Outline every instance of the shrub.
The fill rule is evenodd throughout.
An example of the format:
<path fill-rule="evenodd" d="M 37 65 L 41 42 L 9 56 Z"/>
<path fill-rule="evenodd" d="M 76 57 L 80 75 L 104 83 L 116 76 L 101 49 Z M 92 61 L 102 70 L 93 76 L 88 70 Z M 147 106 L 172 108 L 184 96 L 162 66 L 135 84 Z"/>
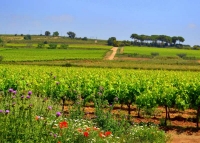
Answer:
<path fill-rule="evenodd" d="M 48 42 L 46 41 L 44 41 L 44 44 L 48 44 Z"/>
<path fill-rule="evenodd" d="M 28 35 L 24 36 L 24 39 L 27 40 L 31 40 L 31 35 Z"/>
<path fill-rule="evenodd" d="M 176 55 L 179 56 L 181 58 L 185 58 L 187 54 L 183 53 L 180 53 Z"/>
<path fill-rule="evenodd" d="M 65 44 L 61 44 L 59 48 L 62 49 L 67 49 L 69 45 Z"/>
<path fill-rule="evenodd" d="M 89 38 L 85 37 L 81 39 L 87 41 L 88 39 Z"/>
<path fill-rule="evenodd" d="M 43 43 L 39 43 L 37 47 L 38 48 L 44 48 L 44 44 Z"/>
<path fill-rule="evenodd" d="M 56 49 L 57 48 L 57 44 L 55 43 L 50 43 L 48 49 Z"/>
<path fill-rule="evenodd" d="M 156 57 L 154 56 L 159 56 L 159 53 L 155 52 L 153 52 L 152 51 L 151 56 Z"/>

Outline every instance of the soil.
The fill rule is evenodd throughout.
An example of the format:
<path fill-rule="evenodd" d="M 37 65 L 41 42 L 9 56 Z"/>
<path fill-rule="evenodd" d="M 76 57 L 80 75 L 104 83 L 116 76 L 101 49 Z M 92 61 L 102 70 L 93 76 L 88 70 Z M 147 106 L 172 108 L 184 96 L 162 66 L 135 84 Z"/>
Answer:
<path fill-rule="evenodd" d="M 160 128 L 166 132 L 170 137 L 170 143 L 200 143 L 200 131 L 196 127 L 195 117 L 196 111 L 191 109 L 190 109 L 183 111 L 175 111 L 174 109 L 170 109 L 170 117 L 171 121 L 169 122 L 167 127 L 161 126 Z M 165 118 L 165 111 L 163 107 L 158 107 L 153 113 L 153 115 L 147 115 L 147 114 L 144 110 L 140 111 L 140 117 L 138 117 L 138 112 L 136 107 L 132 106 L 131 109 L 131 122 L 135 123 L 146 122 L 144 123 L 151 122 L 155 124 L 160 124 L 162 119 L 163 121 Z M 85 117 L 91 119 L 89 118 L 94 118 L 94 105 L 91 103 L 86 106 L 84 110 L 85 112 Z M 117 115 L 126 114 L 126 116 L 128 112 L 128 108 L 124 105 L 121 109 L 121 105 L 117 105 L 113 108 L 113 112 Z M 64 108 L 67 109 L 67 107 Z"/>

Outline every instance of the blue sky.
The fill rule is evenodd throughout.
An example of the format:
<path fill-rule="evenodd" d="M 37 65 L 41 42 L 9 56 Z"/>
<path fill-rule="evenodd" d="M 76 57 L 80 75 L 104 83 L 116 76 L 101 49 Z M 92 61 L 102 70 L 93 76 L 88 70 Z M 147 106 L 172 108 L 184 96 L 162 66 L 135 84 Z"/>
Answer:
<path fill-rule="evenodd" d="M 119 40 L 131 40 L 130 37 L 131 33 L 150 35 L 159 34 L 157 35 L 180 36 L 185 38 L 184 44 L 196 45 L 200 45 L 200 0 L 1 0 L 0 9 L 0 34 L 44 34 L 45 31 L 50 31 L 51 33 L 58 31 L 61 36 L 67 36 L 66 32 L 71 31 L 75 32 L 77 37 L 83 37 L 85 36 L 89 38 L 107 39 L 114 36 Z"/>

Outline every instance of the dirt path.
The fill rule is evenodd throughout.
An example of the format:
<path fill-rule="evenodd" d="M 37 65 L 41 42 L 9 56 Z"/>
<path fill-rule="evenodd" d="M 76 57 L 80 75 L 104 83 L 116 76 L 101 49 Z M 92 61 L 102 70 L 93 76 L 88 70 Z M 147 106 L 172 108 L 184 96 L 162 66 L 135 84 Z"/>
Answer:
<path fill-rule="evenodd" d="M 178 135 L 177 133 L 167 133 L 171 135 L 171 142 L 169 143 L 199 143 L 200 141 L 200 137 L 197 133 L 196 135 L 194 134 L 191 135 L 183 134 Z"/>
<path fill-rule="evenodd" d="M 108 57 L 108 60 L 113 60 L 116 54 L 118 47 L 113 47 L 111 50 L 113 51 L 111 55 Z"/>

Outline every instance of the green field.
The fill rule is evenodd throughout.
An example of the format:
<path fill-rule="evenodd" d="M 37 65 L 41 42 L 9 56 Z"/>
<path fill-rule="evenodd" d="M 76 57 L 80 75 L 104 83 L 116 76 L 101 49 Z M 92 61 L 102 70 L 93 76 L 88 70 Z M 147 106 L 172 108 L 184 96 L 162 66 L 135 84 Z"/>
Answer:
<path fill-rule="evenodd" d="M 91 44 L 70 44 L 68 48 L 84 49 L 107 49 L 107 50 L 112 48 L 112 46 L 103 45 Z M 25 48 L 30 47 L 35 48 L 39 45 L 37 44 L 33 44 L 27 43 L 29 44 L 23 43 L 6 43 L 5 47 L 8 48 Z M 44 47 L 44 48 L 48 48 L 49 46 L 49 44 L 45 44 Z M 62 44 L 58 44 L 57 47 L 59 48 L 61 45 Z"/>
<path fill-rule="evenodd" d="M 30 61 L 49 60 L 57 60 L 74 59 L 102 59 L 106 53 L 108 51 L 106 50 L 97 50 L 75 49 L 44 49 L 26 48 L 21 48 L 17 49 L 1 49 L 0 55 L 4 56 L 3 57 L 3 61 Z"/>
<path fill-rule="evenodd" d="M 191 50 L 183 49 L 167 48 L 161 48 L 145 47 L 140 47 L 130 46 L 126 46 L 128 47 L 124 47 L 124 54 L 132 54 L 137 53 L 141 55 L 151 55 L 151 53 L 159 53 L 159 56 L 172 57 L 177 56 L 177 54 L 186 54 L 187 57 L 195 57 L 199 59 L 200 59 L 200 50 Z"/>

